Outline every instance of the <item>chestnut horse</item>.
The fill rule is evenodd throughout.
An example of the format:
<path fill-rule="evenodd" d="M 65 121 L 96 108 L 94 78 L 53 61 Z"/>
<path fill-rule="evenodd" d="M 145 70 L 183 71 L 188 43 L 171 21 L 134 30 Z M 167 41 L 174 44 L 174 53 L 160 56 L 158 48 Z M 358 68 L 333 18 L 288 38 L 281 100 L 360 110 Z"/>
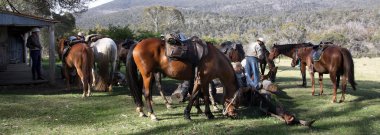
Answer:
<path fill-rule="evenodd" d="M 119 44 L 118 45 L 118 53 L 117 68 L 116 66 L 117 71 L 120 71 L 121 65 L 122 62 L 125 66 L 126 64 L 127 56 L 130 49 L 133 45 L 137 44 L 137 41 L 135 41 L 131 39 L 126 39 L 125 41 Z M 168 109 L 171 109 L 172 107 L 171 105 L 166 98 L 163 91 L 161 83 L 162 77 L 161 73 L 155 73 L 154 75 L 156 88 L 159 90 L 161 96 L 164 100 L 165 104 Z M 126 67 L 126 72 L 127 74 L 128 70 Z"/>
<path fill-rule="evenodd" d="M 63 63 L 64 63 L 62 67 L 64 70 L 64 75 L 66 79 L 67 89 L 70 90 L 70 81 L 69 83 L 70 77 L 69 72 L 72 70 L 76 70 L 77 73 L 80 78 L 83 85 L 83 93 L 82 97 L 87 97 L 91 95 L 91 91 L 90 89 L 92 82 L 92 76 L 91 71 L 93 67 L 94 57 L 92 49 L 88 47 L 86 43 L 82 42 L 75 43 L 71 46 L 69 52 L 68 50 L 64 57 L 63 53 L 66 46 L 69 46 L 68 41 L 65 39 L 60 39 L 58 43 L 58 54 L 62 57 Z"/>
<path fill-rule="evenodd" d="M 322 85 L 323 74 L 330 74 L 330 78 L 333 84 L 333 95 L 332 102 L 336 102 L 336 97 L 337 87 L 339 86 L 340 76 L 342 76 L 342 94 L 340 102 L 343 102 L 345 98 L 345 92 L 347 83 L 347 79 L 355 91 L 356 89 L 356 83 L 354 77 L 354 65 L 351 54 L 346 48 L 342 48 L 334 45 L 329 45 L 324 51 L 319 61 L 313 61 L 312 56 L 313 50 L 313 46 L 286 46 L 273 46 L 272 51 L 270 55 L 270 59 L 276 56 L 276 54 L 281 54 L 281 52 L 288 52 L 287 56 L 289 55 L 293 59 L 291 65 L 295 66 L 297 60 L 300 60 L 303 65 L 308 66 L 310 72 L 312 84 L 312 95 L 314 95 L 314 72 L 319 72 L 320 91 L 320 95 L 324 94 L 323 93 L 323 83 Z"/>
<path fill-rule="evenodd" d="M 144 90 L 144 94 L 147 106 L 148 106 L 148 115 L 150 115 L 151 120 L 157 120 L 152 108 L 151 101 L 151 92 L 152 86 L 151 84 L 154 79 L 153 73 L 158 72 L 162 72 L 168 77 L 180 80 L 189 80 L 194 79 L 194 71 L 193 64 L 186 61 L 170 60 L 165 54 L 165 47 L 168 41 L 173 41 L 173 38 L 162 40 L 158 38 L 150 38 L 141 41 L 136 45 L 131 48 L 127 58 L 127 66 L 128 70 L 127 75 L 131 93 L 137 106 L 136 111 L 139 112 L 139 116 L 145 116 L 142 107 L 143 107 L 142 96 L 142 90 Z M 235 117 L 237 116 L 236 109 L 238 106 L 236 99 L 240 91 L 233 68 L 226 56 L 216 48 L 201 41 L 195 37 L 197 43 L 207 47 L 208 52 L 200 61 L 198 67 L 197 78 L 195 82 L 191 96 L 187 106 L 184 111 L 184 118 L 190 120 L 190 111 L 195 100 L 199 90 L 202 90 L 205 103 L 205 112 L 204 112 L 208 119 L 214 118 L 209 106 L 210 104 L 208 90 L 208 85 L 212 79 L 219 78 L 224 86 L 224 103 L 226 111 L 223 114 L 228 116 Z M 138 79 L 137 71 L 140 71 L 140 76 L 142 76 L 142 81 Z"/>

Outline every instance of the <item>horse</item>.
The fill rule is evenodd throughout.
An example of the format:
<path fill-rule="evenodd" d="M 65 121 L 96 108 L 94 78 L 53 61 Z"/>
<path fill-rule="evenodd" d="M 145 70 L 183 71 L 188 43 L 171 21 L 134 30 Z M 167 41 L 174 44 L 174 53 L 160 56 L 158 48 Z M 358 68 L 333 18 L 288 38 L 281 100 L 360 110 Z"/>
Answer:
<path fill-rule="evenodd" d="M 269 65 L 274 65 L 274 61 L 273 60 L 278 57 L 278 56 L 282 54 L 283 55 L 288 56 L 286 57 L 292 58 L 294 54 L 296 48 L 305 47 L 315 46 L 313 44 L 309 43 L 300 43 L 298 44 L 288 44 L 280 45 L 274 44 L 270 51 L 268 55 L 267 60 L 270 64 Z M 302 85 L 300 86 L 306 87 L 306 64 L 301 63 L 300 68 L 301 73 L 302 77 Z M 271 68 L 275 66 L 270 66 L 270 71 L 271 70 L 275 68 Z M 275 75 L 270 77 L 272 77 L 272 79 L 275 79 Z"/>
<path fill-rule="evenodd" d="M 152 38 L 144 39 L 136 45 L 132 47 L 127 57 L 128 77 L 129 87 L 137 107 L 136 110 L 139 114 L 140 117 L 145 116 L 143 111 L 142 92 L 144 89 L 144 94 L 147 106 L 148 106 L 148 114 L 152 120 L 156 121 L 158 119 L 153 112 L 151 101 L 151 94 L 152 80 L 154 80 L 153 74 L 156 72 L 162 72 L 168 77 L 180 80 L 190 80 L 196 78 L 191 96 L 187 106 L 184 111 L 184 115 L 185 119 L 191 120 L 190 115 L 190 111 L 200 89 L 203 94 L 205 103 L 205 114 L 208 119 L 213 119 L 214 117 L 210 110 L 209 104 L 210 104 L 208 91 L 208 85 L 212 79 L 219 78 L 224 86 L 224 101 L 225 109 L 223 114 L 232 117 L 237 117 L 236 109 L 238 106 L 236 99 L 240 91 L 234 71 L 227 57 L 221 52 L 213 46 L 208 45 L 196 37 L 193 37 L 189 40 L 198 44 L 191 47 L 197 48 L 202 47 L 206 48 L 208 53 L 203 53 L 204 55 L 200 59 L 197 72 L 192 63 L 184 60 L 172 60 L 167 57 L 165 48 L 176 40 L 171 36 L 166 36 L 166 39 Z M 138 79 L 137 71 L 140 71 L 140 75 L 143 79 Z"/>
<path fill-rule="evenodd" d="M 117 54 L 117 47 L 115 43 L 112 39 L 98 35 L 94 34 L 86 36 L 85 41 L 93 48 L 95 61 L 96 65 L 92 71 L 93 77 L 94 75 L 93 81 L 96 87 L 96 89 L 106 91 L 112 91 L 112 82 L 116 66 Z M 100 76 L 96 77 L 96 69 L 98 69 L 97 74 Z"/>
<path fill-rule="evenodd" d="M 242 44 L 238 43 L 235 43 L 230 41 L 226 41 L 222 43 L 221 42 L 219 50 L 225 54 L 230 60 L 232 62 L 240 62 L 244 59 L 245 55 L 245 53 Z"/>
<path fill-rule="evenodd" d="M 132 46 L 138 43 L 137 41 L 131 39 L 127 39 L 119 44 L 118 45 L 118 53 L 117 68 L 116 66 L 117 71 L 120 71 L 121 65 L 122 62 L 125 66 L 126 64 L 127 56 L 129 51 L 131 47 Z M 161 73 L 155 73 L 154 75 L 156 88 L 158 89 L 161 96 L 164 100 L 165 104 L 168 110 L 172 108 L 171 104 L 167 99 L 164 94 L 161 83 L 162 77 Z M 128 70 L 126 67 L 126 72 L 128 72 Z"/>
<path fill-rule="evenodd" d="M 314 95 L 314 72 L 319 72 L 320 91 L 319 95 L 323 95 L 323 83 L 322 85 L 323 74 L 330 74 L 330 78 L 333 84 L 333 95 L 332 102 L 336 103 L 336 95 L 337 87 L 339 87 L 340 76 L 342 76 L 342 96 L 339 102 L 343 102 L 345 98 L 345 92 L 347 83 L 347 79 L 351 85 L 354 90 L 356 90 L 356 83 L 354 77 L 354 65 L 351 54 L 349 52 L 346 48 L 342 48 L 334 45 L 330 45 L 325 49 L 324 53 L 329 55 L 322 55 L 321 60 L 313 62 L 312 57 L 313 49 L 314 45 L 287 45 L 283 46 L 275 45 L 272 49 L 270 56 L 271 59 L 277 55 L 275 54 L 284 54 L 292 58 L 292 66 L 295 66 L 296 60 L 300 60 L 302 65 L 308 66 L 310 72 L 312 84 L 312 95 Z"/>
<path fill-rule="evenodd" d="M 70 70 L 76 70 L 77 73 L 81 80 L 83 87 L 83 93 L 82 97 L 87 97 L 91 95 L 91 90 L 90 90 L 92 82 L 92 76 L 91 71 L 93 64 L 94 60 L 92 48 L 88 47 L 86 43 L 82 42 L 72 43 L 74 44 L 70 45 L 70 49 L 64 53 L 65 47 L 69 45 L 67 39 L 61 38 L 63 39 L 59 39 L 58 46 L 58 53 L 62 60 L 63 64 L 64 75 L 66 79 L 67 89 L 69 90 L 71 89 L 70 84 L 70 76 L 69 74 Z"/>

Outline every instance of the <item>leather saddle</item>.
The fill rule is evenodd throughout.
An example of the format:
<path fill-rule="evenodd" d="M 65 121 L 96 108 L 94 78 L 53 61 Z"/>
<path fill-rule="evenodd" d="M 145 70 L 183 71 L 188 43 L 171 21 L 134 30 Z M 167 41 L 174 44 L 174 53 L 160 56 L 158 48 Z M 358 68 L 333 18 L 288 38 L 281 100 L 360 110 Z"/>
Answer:
<path fill-rule="evenodd" d="M 198 65 L 202 58 L 208 54 L 208 48 L 206 43 L 199 38 L 195 36 L 191 37 L 191 38 L 184 41 L 182 41 L 170 34 L 166 36 L 163 40 L 165 40 L 165 53 L 167 57 L 171 60 L 189 61 L 191 63 L 195 65 Z"/>
<path fill-rule="evenodd" d="M 328 46 L 334 44 L 331 42 L 322 42 L 318 45 L 313 46 L 313 56 L 312 54 L 313 61 L 318 61 L 320 60 L 324 50 L 328 47 Z"/>

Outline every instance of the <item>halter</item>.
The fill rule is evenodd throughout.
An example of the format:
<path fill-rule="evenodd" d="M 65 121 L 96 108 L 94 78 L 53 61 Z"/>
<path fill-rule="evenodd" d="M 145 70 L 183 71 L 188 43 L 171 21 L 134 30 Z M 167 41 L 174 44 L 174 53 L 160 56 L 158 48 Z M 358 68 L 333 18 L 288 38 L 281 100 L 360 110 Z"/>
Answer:
<path fill-rule="evenodd" d="M 228 111 L 227 110 L 232 104 L 233 103 L 235 102 L 238 95 L 240 94 L 241 88 L 239 88 L 238 91 L 237 90 L 234 94 L 234 96 L 232 100 L 227 106 L 227 107 L 224 108 L 222 112 L 223 115 L 227 115 Z"/>

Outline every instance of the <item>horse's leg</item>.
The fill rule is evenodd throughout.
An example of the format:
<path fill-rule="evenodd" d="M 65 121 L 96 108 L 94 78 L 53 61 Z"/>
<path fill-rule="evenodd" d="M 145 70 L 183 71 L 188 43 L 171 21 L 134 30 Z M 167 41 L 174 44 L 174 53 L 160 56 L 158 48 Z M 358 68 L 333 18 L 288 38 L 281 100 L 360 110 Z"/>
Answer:
<path fill-rule="evenodd" d="M 306 64 L 302 63 L 301 66 L 300 71 L 301 69 L 302 81 L 302 86 L 305 87 L 307 86 L 306 77 Z"/>
<path fill-rule="evenodd" d="M 315 90 L 315 82 L 314 73 L 313 69 L 314 71 L 313 66 L 310 66 L 309 68 L 310 76 L 312 87 L 312 96 L 314 96 Z"/>
<path fill-rule="evenodd" d="M 159 91 L 162 98 L 164 99 L 166 107 L 168 108 L 166 109 L 172 109 L 172 106 L 171 105 L 166 98 L 163 92 L 162 86 L 161 83 L 162 78 L 161 73 L 155 73 L 155 81 L 157 88 Z"/>
<path fill-rule="evenodd" d="M 114 78 L 114 74 L 116 67 L 116 61 L 114 60 L 112 61 L 111 62 L 111 66 L 110 75 L 110 79 L 108 83 L 108 91 L 111 92 L 112 92 L 112 82 Z"/>
<path fill-rule="evenodd" d="M 87 93 L 88 86 L 87 88 L 88 81 L 86 77 L 85 79 L 85 75 L 84 72 L 80 67 L 76 66 L 77 73 L 80 78 L 80 79 L 82 83 L 83 88 L 83 92 L 82 97 L 86 97 L 89 96 L 89 93 Z"/>
<path fill-rule="evenodd" d="M 336 77 L 336 73 L 334 72 L 330 72 L 330 78 L 333 84 L 333 95 L 332 102 L 335 103 L 336 101 L 336 95 L 337 91 L 336 80 L 337 82 Z"/>
<path fill-rule="evenodd" d="M 216 91 L 215 83 L 212 81 L 210 81 L 210 85 L 211 89 L 209 89 L 210 100 L 213 107 L 214 112 L 215 111 L 219 111 L 219 107 L 218 109 L 217 104 L 215 101 Z"/>
<path fill-rule="evenodd" d="M 157 119 L 153 111 L 152 105 L 151 100 L 152 102 L 151 96 L 151 92 L 152 86 L 151 88 L 152 84 L 151 86 L 152 79 L 151 81 L 153 73 L 150 73 L 146 75 L 143 75 L 144 83 L 143 81 L 144 85 L 144 95 L 146 102 L 148 110 L 148 116 L 150 116 L 151 120 L 156 121 L 157 121 Z"/>
<path fill-rule="evenodd" d="M 96 71 L 94 70 L 96 70 L 95 65 L 95 63 L 92 69 L 91 68 L 92 76 L 93 76 L 92 79 L 93 79 L 92 82 L 92 86 L 95 87 L 97 82 L 96 81 L 96 77 L 97 79 L 96 75 Z"/>
<path fill-rule="evenodd" d="M 345 94 L 347 83 L 347 77 L 348 76 L 344 75 L 342 77 L 342 94 L 341 98 L 339 102 L 344 102 L 345 98 Z"/>
<path fill-rule="evenodd" d="M 214 116 L 210 110 L 210 101 L 209 96 L 210 98 L 208 91 L 209 91 L 208 87 L 209 89 L 208 85 L 209 87 L 209 83 L 205 83 L 205 81 L 202 86 L 202 91 L 204 99 L 205 106 L 205 110 L 204 113 L 208 119 L 214 119 Z"/>
<path fill-rule="evenodd" d="M 70 81 L 69 71 L 67 70 L 70 70 L 66 67 L 65 69 L 64 67 L 64 75 L 66 79 L 66 81 L 65 79 L 66 83 L 67 87 L 66 86 L 67 90 L 71 90 Z"/>
<path fill-rule="evenodd" d="M 190 98 L 188 104 L 185 109 L 184 112 L 184 118 L 188 120 L 191 120 L 190 113 L 192 107 L 194 102 L 197 97 L 198 91 L 200 87 L 200 86 L 198 81 L 195 81 L 194 86 L 192 91 L 192 95 L 191 93 Z"/>
<path fill-rule="evenodd" d="M 322 95 L 323 93 L 323 73 L 319 73 L 319 79 L 320 91 L 319 95 Z"/>

